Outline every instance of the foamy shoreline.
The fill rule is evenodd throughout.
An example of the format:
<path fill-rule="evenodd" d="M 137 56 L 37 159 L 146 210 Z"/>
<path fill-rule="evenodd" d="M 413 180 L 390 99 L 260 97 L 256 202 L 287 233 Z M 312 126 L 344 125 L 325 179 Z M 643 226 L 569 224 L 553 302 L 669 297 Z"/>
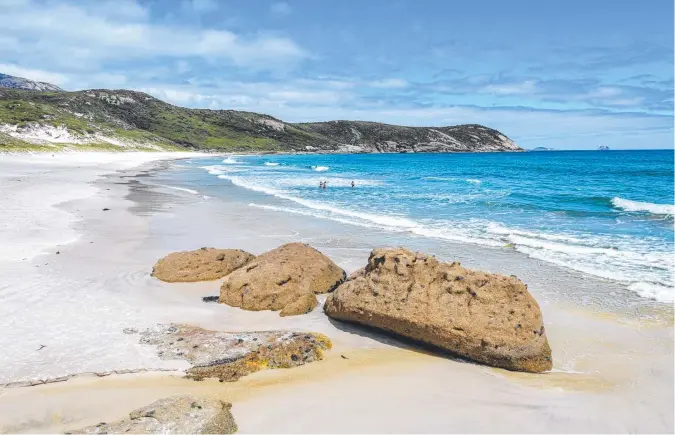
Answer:
<path fill-rule="evenodd" d="M 88 183 L 105 174 L 138 166 L 139 161 L 111 161 L 97 155 L 86 161 L 31 161 L 27 156 L 11 163 L 0 157 L 0 182 L 31 183 L 27 191 L 12 190 L 17 198 L 52 187 L 50 196 L 39 203 L 38 215 L 53 207 L 69 219 L 44 219 L 41 225 L 58 224 L 59 235 L 80 235 L 72 244 L 66 237 L 55 239 L 61 254 L 55 255 L 55 245 L 34 245 L 49 252 L 30 261 L 0 261 L 0 274 L 6 284 L 0 291 L 4 307 L 13 311 L 0 317 L 0 326 L 5 332 L 1 367 L 15 366 L 24 373 L 55 368 L 73 358 L 75 371 L 113 370 L 120 361 L 145 361 L 146 367 L 157 367 L 155 355 L 120 333 L 124 326 L 141 326 L 159 321 L 183 321 L 218 330 L 289 329 L 321 332 L 329 335 L 336 345 L 325 361 L 294 369 L 259 372 L 233 384 L 195 383 L 167 374 L 112 375 L 104 378 L 77 378 L 58 384 L 5 390 L 0 393 L 0 432 L 55 432 L 118 418 L 133 408 L 176 393 L 214 395 L 233 402 L 233 413 L 242 432 L 434 432 L 555 431 L 672 432 L 672 329 L 604 319 L 580 309 L 576 312 L 553 306 L 546 308 L 545 319 L 555 359 L 554 372 L 540 376 L 514 374 L 419 352 L 385 336 L 329 322 L 319 308 L 308 315 L 282 319 L 276 313 L 244 311 L 215 304 L 203 304 L 198 297 L 216 292 L 218 287 L 208 283 L 169 286 L 152 280 L 147 274 L 155 259 L 171 250 L 226 244 L 258 252 L 292 238 L 292 217 L 281 222 L 271 210 L 237 215 L 236 209 L 170 185 L 150 187 L 139 184 L 133 174 L 111 174 L 91 187 Z M 359 265 L 367 251 L 344 255 L 341 265 L 349 270 Z M 76 320 L 70 327 L 45 334 L 44 330 L 68 324 Z M 32 345 L 47 340 L 47 347 L 38 353 Z M 133 170 L 152 177 L 151 167 Z M 128 211 L 136 207 L 147 211 L 139 214 Z M 318 237 L 308 243 L 323 245 Z"/>

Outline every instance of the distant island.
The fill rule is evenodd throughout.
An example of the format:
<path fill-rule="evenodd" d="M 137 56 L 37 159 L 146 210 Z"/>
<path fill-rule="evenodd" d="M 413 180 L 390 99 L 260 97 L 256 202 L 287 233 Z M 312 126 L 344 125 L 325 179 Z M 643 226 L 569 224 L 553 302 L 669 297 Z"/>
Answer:
<path fill-rule="evenodd" d="M 66 148 L 116 150 L 125 149 L 148 150 L 195 150 L 219 152 L 387 153 L 524 151 L 500 131 L 476 124 L 436 127 L 411 127 L 372 122 L 346 120 L 303 123 L 288 123 L 268 115 L 232 110 L 189 109 L 172 105 L 141 92 L 103 89 L 68 92 L 49 84 L 1 74 L 0 79 L 0 152 L 18 150 L 51 151 Z"/>
<path fill-rule="evenodd" d="M 541 147 L 537 147 L 530 150 L 529 151 L 533 152 L 550 151 L 558 151 L 558 150 L 554 148 Z"/>
<path fill-rule="evenodd" d="M 600 151 L 608 151 L 610 150 L 609 146 L 599 146 L 598 149 Z"/>

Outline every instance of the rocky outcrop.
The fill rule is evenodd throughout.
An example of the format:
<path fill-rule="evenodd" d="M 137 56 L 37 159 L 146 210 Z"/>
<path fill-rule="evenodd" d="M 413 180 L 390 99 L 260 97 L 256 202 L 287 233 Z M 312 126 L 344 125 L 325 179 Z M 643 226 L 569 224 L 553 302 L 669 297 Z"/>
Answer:
<path fill-rule="evenodd" d="M 434 257 L 398 248 L 373 250 L 365 268 L 355 273 L 330 296 L 324 305 L 325 314 L 335 319 L 354 322 L 387 331 L 444 349 L 456 355 L 489 365 L 517 371 L 542 372 L 552 369 L 551 351 L 546 336 L 541 313 L 537 303 L 528 291 L 526 285 L 516 278 L 475 271 L 461 267 L 459 263 L 441 263 Z"/>
<path fill-rule="evenodd" d="M 42 92 L 61 92 L 64 90 L 57 86 L 49 83 L 35 81 L 23 78 L 0 73 L 0 88 L 8 88 Z"/>
<path fill-rule="evenodd" d="M 207 248 L 206 247 L 196 250 L 171 253 L 159 260 L 153 268 L 152 276 L 166 282 L 191 282 L 217 280 L 248 263 L 256 257 L 244 250 Z"/>
<path fill-rule="evenodd" d="M 231 434 L 237 432 L 237 426 L 230 411 L 231 404 L 216 399 L 182 395 L 159 400 L 149 405 L 130 412 L 128 419 L 124 419 L 111 423 L 102 422 L 98 424 L 69 432 L 75 434 L 108 434 L 112 433 L 151 434 Z"/>
<path fill-rule="evenodd" d="M 308 245 L 300 243 L 289 243 L 261 255 L 244 267 L 235 271 L 226 277 L 221 287 L 219 302 L 249 310 L 284 310 L 284 315 L 303 314 L 316 306 L 315 299 L 307 296 L 332 291 L 345 279 L 345 272 L 323 254 Z"/>
<path fill-rule="evenodd" d="M 245 332 L 237 333 L 213 331 L 189 325 L 172 324 L 158 326 L 141 333 L 140 343 L 155 346 L 159 357 L 165 360 L 186 360 L 193 366 L 187 370 L 187 377 L 196 380 L 207 378 L 217 378 L 223 381 L 234 381 L 245 375 L 267 368 L 290 368 L 323 359 L 323 351 L 331 348 L 331 341 L 322 334 L 280 331 L 260 332 Z"/>

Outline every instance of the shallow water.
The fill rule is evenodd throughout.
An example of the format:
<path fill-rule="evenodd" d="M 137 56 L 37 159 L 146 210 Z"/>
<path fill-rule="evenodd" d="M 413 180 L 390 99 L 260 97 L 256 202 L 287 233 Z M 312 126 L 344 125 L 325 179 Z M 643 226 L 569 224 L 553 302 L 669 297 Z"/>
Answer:
<path fill-rule="evenodd" d="M 187 188 L 201 195 L 239 198 L 253 208 L 331 220 L 357 227 L 383 230 L 406 237 L 410 234 L 430 239 L 506 248 L 549 263 L 616 282 L 640 296 L 670 303 L 675 293 L 673 285 L 673 151 L 614 152 L 549 152 L 545 153 L 326 155 L 232 156 L 226 158 L 194 159 L 183 163 L 166 184 Z M 318 188 L 321 181 L 327 181 L 327 189 Z M 233 185 L 247 190 L 226 189 Z"/>

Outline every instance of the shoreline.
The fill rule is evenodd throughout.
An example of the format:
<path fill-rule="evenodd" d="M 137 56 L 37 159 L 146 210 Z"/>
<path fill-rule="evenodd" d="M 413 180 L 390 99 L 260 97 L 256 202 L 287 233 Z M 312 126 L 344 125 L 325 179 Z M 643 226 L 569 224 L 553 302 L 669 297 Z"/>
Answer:
<path fill-rule="evenodd" d="M 203 304 L 199 297 L 217 292 L 218 282 L 168 285 L 154 281 L 147 276 L 155 260 L 169 251 L 206 245 L 251 249 L 257 253 L 284 240 L 298 238 L 284 226 L 290 219 L 278 219 L 266 226 L 244 229 L 240 222 L 247 221 L 260 225 L 275 214 L 239 215 L 236 207 L 187 192 L 146 183 L 161 182 L 161 172 L 171 163 L 155 162 L 121 172 L 109 172 L 93 181 L 100 193 L 57 205 L 80 219 L 70 223 L 81 236 L 76 242 L 58 246 L 62 254 L 38 256 L 51 264 L 20 264 L 15 272 L 44 286 L 47 278 L 61 285 L 81 285 L 111 300 L 86 300 L 83 307 L 110 304 L 124 309 L 137 306 L 130 316 L 94 333 L 117 339 L 123 325 L 136 326 L 161 320 L 192 323 L 206 328 L 222 330 L 284 329 L 325 333 L 335 342 L 326 360 L 291 369 L 266 370 L 225 385 L 215 382 L 195 383 L 168 373 L 114 374 L 101 378 L 77 377 L 64 382 L 25 388 L 0 388 L 0 432 L 60 431 L 122 416 L 134 407 L 177 392 L 189 391 L 229 398 L 241 432 L 290 432 L 425 431 L 440 432 L 541 430 L 546 431 L 672 431 L 672 362 L 672 325 L 613 319 L 583 307 L 565 306 L 559 302 L 541 304 L 554 353 L 554 371 L 542 376 L 512 373 L 458 361 L 427 352 L 376 332 L 329 321 L 319 307 L 305 316 L 282 318 L 271 312 L 248 312 L 217 304 Z M 347 270 L 358 267 L 367 251 L 355 251 L 324 240 L 332 235 L 322 226 L 305 229 L 309 235 L 325 232 L 324 239 L 308 240 L 335 254 L 341 249 L 337 262 Z M 150 365 L 156 356 L 131 339 L 122 344 L 99 348 L 90 357 L 102 358 L 101 365 L 110 363 L 100 352 L 112 353 L 125 348 L 129 356 L 142 355 Z M 309 399 L 318 402 L 309 414 L 295 412 Z M 45 367 L 44 357 L 24 361 L 33 369 Z M 31 342 L 31 336 L 38 330 L 27 329 L 15 336 Z M 32 296 L 23 307 L 36 310 L 40 302 Z M 58 356 L 95 344 L 83 341 Z M 484 412 L 494 412 L 495 422 L 483 421 Z M 335 411 L 354 418 L 336 422 Z M 24 293 L 31 296 L 37 287 L 23 286 Z M 408 412 L 382 419 L 399 408 Z M 138 394 L 139 384 L 152 393 Z M 58 322 L 57 318 L 46 317 L 43 322 Z M 248 397 L 236 395 L 249 388 Z M 107 203 L 111 211 L 100 213 Z M 82 330 L 82 323 L 70 331 Z M 329 227 L 339 235 L 339 227 Z"/>

